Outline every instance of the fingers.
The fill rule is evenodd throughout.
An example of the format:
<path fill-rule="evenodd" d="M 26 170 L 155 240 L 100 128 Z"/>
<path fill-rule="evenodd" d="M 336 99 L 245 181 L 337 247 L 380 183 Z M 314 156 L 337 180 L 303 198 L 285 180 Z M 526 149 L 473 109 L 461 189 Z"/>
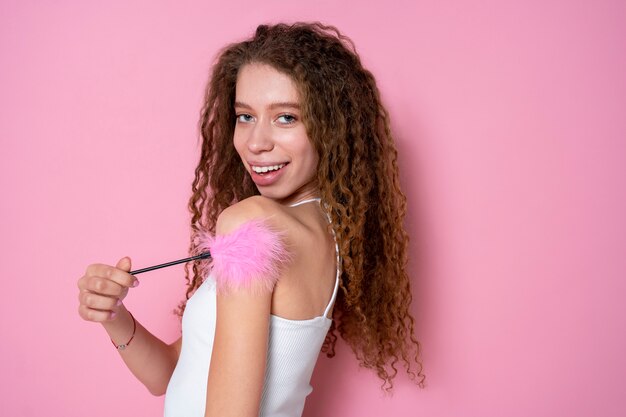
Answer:
<path fill-rule="evenodd" d="M 116 265 L 116 268 L 120 269 L 128 273 L 131 269 L 131 261 L 129 257 L 124 257 L 120 259 Z"/>
<path fill-rule="evenodd" d="M 80 316 L 84 319 L 90 321 L 103 322 L 114 318 L 118 309 L 128 292 L 129 287 L 134 287 L 138 285 L 139 281 L 133 276 L 128 273 L 131 267 L 131 260 L 127 256 L 118 261 L 115 267 L 109 265 L 99 264 L 93 264 L 88 266 L 83 277 L 79 279 L 78 283 L 79 292 L 78 296 L 79 304 L 78 311 Z"/>
<path fill-rule="evenodd" d="M 122 286 L 111 280 L 106 278 L 90 276 L 85 276 L 78 281 L 78 288 L 82 291 L 87 291 L 102 295 L 119 298 L 123 299 L 128 291 L 128 287 Z"/>
<path fill-rule="evenodd" d="M 114 319 L 122 303 L 123 298 L 125 297 L 128 291 L 127 288 L 117 286 L 121 289 L 121 293 L 115 295 L 104 295 L 101 293 L 96 293 L 85 289 L 81 289 L 78 294 L 79 308 L 79 315 L 85 320 L 101 322 L 104 321 Z M 111 283 L 116 286 L 118 284 Z"/>
<path fill-rule="evenodd" d="M 84 277 L 92 277 L 112 281 L 123 287 L 134 287 L 138 285 L 139 281 L 127 271 L 108 265 L 100 264 L 93 264 L 88 266 Z M 122 264 L 122 266 L 130 268 L 130 259 L 122 258 L 118 264 Z M 124 260 L 128 259 L 127 264 L 123 264 Z"/>
<path fill-rule="evenodd" d="M 79 314 L 83 319 L 97 322 L 101 322 L 113 319 L 123 299 L 129 290 L 112 281 L 97 277 L 83 277 L 79 282 L 80 291 L 78 295 L 79 307 Z"/>
<path fill-rule="evenodd" d="M 89 308 L 83 304 L 79 304 L 78 311 L 81 318 L 88 321 L 98 322 L 102 322 L 110 320 L 115 317 L 115 312 L 110 311 L 106 310 L 97 310 Z"/>
<path fill-rule="evenodd" d="M 118 298 L 106 296 L 101 295 L 87 291 L 80 291 L 78 297 L 80 304 L 85 306 L 90 309 L 103 310 L 107 310 L 112 311 L 118 307 L 122 304 L 121 300 Z"/>
<path fill-rule="evenodd" d="M 79 291 L 79 315 L 86 320 L 100 322 L 113 319 L 117 315 L 117 310 L 121 304 L 121 300 L 117 298 L 109 297 L 96 294 L 85 291 Z"/>

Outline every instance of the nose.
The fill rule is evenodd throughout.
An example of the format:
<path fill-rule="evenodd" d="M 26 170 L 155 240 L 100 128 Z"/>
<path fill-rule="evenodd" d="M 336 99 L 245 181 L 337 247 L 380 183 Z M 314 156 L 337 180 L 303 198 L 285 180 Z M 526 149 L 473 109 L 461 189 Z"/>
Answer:
<path fill-rule="evenodd" d="M 271 128 L 264 123 L 256 123 L 252 128 L 249 135 L 247 143 L 248 148 L 251 152 L 256 153 L 266 152 L 272 150 L 274 146 L 271 136 Z"/>

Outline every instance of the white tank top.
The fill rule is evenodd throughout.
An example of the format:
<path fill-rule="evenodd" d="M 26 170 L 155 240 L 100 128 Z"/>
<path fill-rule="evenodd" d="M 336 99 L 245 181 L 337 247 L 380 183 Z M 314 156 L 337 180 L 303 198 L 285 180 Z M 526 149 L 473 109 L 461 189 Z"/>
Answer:
<path fill-rule="evenodd" d="M 308 320 L 292 320 L 270 315 L 268 353 L 259 417 L 301 417 L 306 397 L 311 393 L 310 379 L 320 351 L 332 321 L 328 316 L 334 302 L 338 289 L 340 269 L 340 258 L 336 243 L 337 268 L 335 285 L 332 296 L 322 315 Z M 208 374 L 212 351 L 216 321 L 216 289 L 214 280 L 210 275 L 188 301 L 182 318 L 182 345 L 180 355 L 166 391 L 164 413 L 165 417 L 204 417 Z M 312 199 L 293 204 L 293 206 L 320 200 Z"/>

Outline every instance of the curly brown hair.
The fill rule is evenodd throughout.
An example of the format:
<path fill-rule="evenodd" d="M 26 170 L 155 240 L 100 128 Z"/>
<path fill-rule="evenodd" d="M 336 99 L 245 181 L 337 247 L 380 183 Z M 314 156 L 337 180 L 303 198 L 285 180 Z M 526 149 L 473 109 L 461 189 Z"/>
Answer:
<path fill-rule="evenodd" d="M 234 148 L 233 139 L 236 117 L 234 109 L 236 80 L 239 71 L 245 64 L 256 63 L 267 64 L 291 77 L 299 90 L 304 124 L 309 138 L 319 155 L 317 179 L 321 198 L 331 219 L 343 262 L 340 287 L 333 313 L 333 322 L 322 349 L 330 357 L 334 357 L 337 331 L 353 350 L 361 366 L 373 369 L 383 381 L 383 389 L 392 390 L 398 362 L 403 363 L 410 377 L 420 385 L 424 385 L 419 343 L 414 336 L 414 320 L 409 311 L 412 299 L 409 280 L 406 270 L 408 238 L 403 226 L 407 200 L 400 188 L 397 154 L 390 128 L 389 115 L 383 106 L 373 75 L 363 67 L 352 42 L 335 28 L 318 23 L 259 25 L 253 38 L 227 46 L 219 54 L 206 90 L 200 121 L 202 144 L 200 160 L 195 172 L 190 202 L 192 236 L 202 229 L 214 232 L 218 215 L 227 207 L 258 192 Z M 187 300 L 202 282 L 200 265 L 192 264 L 193 276 L 186 268 Z M 194 248 L 193 237 L 190 250 Z M 179 311 L 184 309 L 184 300 Z"/>

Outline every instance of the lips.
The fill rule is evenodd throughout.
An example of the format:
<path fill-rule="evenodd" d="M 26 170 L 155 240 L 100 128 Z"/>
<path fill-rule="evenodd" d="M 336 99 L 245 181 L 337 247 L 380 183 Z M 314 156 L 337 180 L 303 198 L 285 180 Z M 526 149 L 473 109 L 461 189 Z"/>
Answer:
<path fill-rule="evenodd" d="M 279 180 L 287 169 L 288 169 L 289 163 L 281 162 L 283 163 L 268 164 L 250 163 L 250 176 L 257 186 L 270 186 Z"/>
<path fill-rule="evenodd" d="M 280 163 L 282 164 L 269 165 L 261 166 L 255 165 L 251 165 L 251 169 L 256 173 L 261 175 L 265 173 L 270 172 L 277 171 L 283 168 L 286 164 L 287 163 Z"/>

